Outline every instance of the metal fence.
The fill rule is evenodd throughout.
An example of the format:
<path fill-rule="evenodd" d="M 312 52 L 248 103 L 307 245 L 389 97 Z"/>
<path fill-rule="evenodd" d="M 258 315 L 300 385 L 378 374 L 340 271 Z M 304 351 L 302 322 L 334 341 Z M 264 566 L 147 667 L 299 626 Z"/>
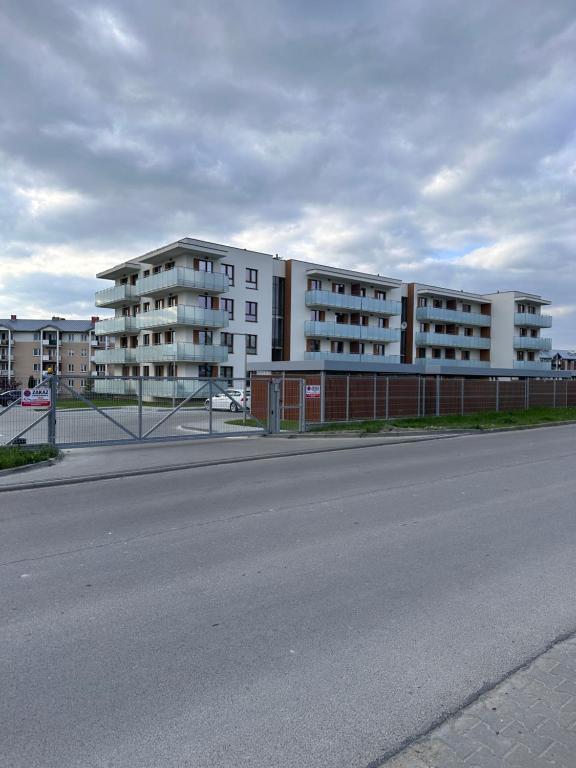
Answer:
<path fill-rule="evenodd" d="M 261 433 L 267 428 L 265 421 L 250 414 L 250 393 L 243 380 L 212 380 L 192 378 L 112 377 L 94 377 L 88 380 L 68 375 L 57 375 L 43 380 L 52 390 L 52 404 L 50 408 L 23 407 L 19 397 L 0 408 L 0 444 L 23 443 L 33 445 L 50 443 L 63 447 L 73 447 L 134 442 L 167 441 Z"/>

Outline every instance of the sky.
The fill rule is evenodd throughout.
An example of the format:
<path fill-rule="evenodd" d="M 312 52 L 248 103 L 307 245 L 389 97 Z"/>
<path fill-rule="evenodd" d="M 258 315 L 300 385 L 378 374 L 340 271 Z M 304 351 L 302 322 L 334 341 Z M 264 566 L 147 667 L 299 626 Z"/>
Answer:
<path fill-rule="evenodd" d="M 89 317 L 95 313 L 94 291 L 105 286 L 94 274 L 116 263 L 186 236 L 297 258 L 470 291 L 520 290 L 538 293 L 552 300 L 554 347 L 576 348 L 576 5 L 573 0 L 233 0 L 110 0 L 0 0 L 0 315 Z"/>

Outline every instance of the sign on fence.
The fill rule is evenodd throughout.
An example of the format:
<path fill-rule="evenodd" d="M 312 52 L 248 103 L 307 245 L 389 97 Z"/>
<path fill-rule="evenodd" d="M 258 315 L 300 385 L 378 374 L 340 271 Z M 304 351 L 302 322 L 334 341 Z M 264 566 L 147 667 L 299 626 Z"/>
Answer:
<path fill-rule="evenodd" d="M 305 398 L 321 398 L 321 385 L 306 385 L 305 390 Z"/>
<path fill-rule="evenodd" d="M 44 386 L 39 386 L 39 387 L 23 389 L 21 395 L 21 407 L 48 408 L 51 406 L 51 391 L 50 387 Z"/>

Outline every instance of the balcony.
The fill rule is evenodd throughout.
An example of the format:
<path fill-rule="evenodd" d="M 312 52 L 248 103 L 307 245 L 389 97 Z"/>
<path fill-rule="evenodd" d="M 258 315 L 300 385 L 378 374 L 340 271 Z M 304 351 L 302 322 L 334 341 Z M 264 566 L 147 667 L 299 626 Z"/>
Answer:
<path fill-rule="evenodd" d="M 139 346 L 136 350 L 136 362 L 147 363 L 180 362 L 205 362 L 216 363 L 225 362 L 228 358 L 228 348 L 217 345 L 205 345 L 186 342 L 174 342 L 176 343 L 148 346 Z"/>
<path fill-rule="evenodd" d="M 399 328 L 378 328 L 378 327 L 315 321 L 307 321 L 305 324 L 305 335 L 308 337 L 320 337 L 340 339 L 359 340 L 381 342 L 396 342 L 400 341 L 401 332 Z"/>
<path fill-rule="evenodd" d="M 94 381 L 94 392 L 100 394 L 133 395 L 137 395 L 138 391 L 138 383 L 137 379 L 109 379 L 98 377 L 96 377 Z M 137 401 L 135 398 L 134 404 L 136 407 Z"/>
<path fill-rule="evenodd" d="M 143 313 L 138 316 L 140 328 L 147 329 L 185 325 L 207 328 L 224 328 L 228 326 L 229 320 L 228 312 L 223 310 L 212 310 L 194 306 L 181 305 Z"/>
<path fill-rule="evenodd" d="M 41 342 L 43 346 L 44 345 L 47 345 L 52 347 L 56 347 L 58 344 L 58 342 L 56 338 L 43 338 Z"/>
<path fill-rule="evenodd" d="M 305 302 L 307 307 L 325 307 L 335 309 L 342 309 L 360 312 L 366 312 L 383 316 L 391 316 L 401 314 L 401 302 L 390 300 L 382 300 L 373 298 L 356 296 L 320 290 L 311 290 L 306 292 L 305 297 Z"/>
<path fill-rule="evenodd" d="M 95 297 L 95 306 L 100 307 L 115 308 L 130 303 L 139 303 L 139 295 L 135 285 L 125 284 L 123 285 L 118 285 L 96 292 Z"/>
<path fill-rule="evenodd" d="M 552 347 L 552 340 L 548 338 L 524 336 L 515 336 L 513 340 L 513 348 L 520 350 L 550 350 Z"/>
<path fill-rule="evenodd" d="M 551 365 L 551 361 L 513 361 L 513 368 L 517 369 L 540 370 L 545 370 L 549 371 L 552 369 Z"/>
<path fill-rule="evenodd" d="M 345 362 L 367 362 L 383 364 L 400 364 L 401 360 L 399 355 L 386 355 L 362 354 L 338 353 L 318 351 L 312 352 L 304 352 L 304 360 L 331 360 Z"/>
<path fill-rule="evenodd" d="M 178 399 L 183 399 L 195 395 L 202 399 L 207 398 L 210 392 L 210 386 L 209 381 L 200 379 L 165 378 L 167 379 L 142 378 L 142 390 L 143 398 L 154 397 L 160 397 Z M 217 380 L 220 385 L 226 387 L 225 382 Z M 220 390 L 213 389 L 214 394 Z"/>
<path fill-rule="evenodd" d="M 553 319 L 550 315 L 526 313 L 514 313 L 514 325 L 520 327 L 545 328 L 551 328 Z"/>
<path fill-rule="evenodd" d="M 154 296 L 165 295 L 181 290 L 199 291 L 216 294 L 228 291 L 229 281 L 227 275 L 218 272 L 214 273 L 199 271 L 183 267 L 176 268 L 143 278 L 138 281 L 136 288 L 140 296 Z"/>
<path fill-rule="evenodd" d="M 444 366 L 467 367 L 490 367 L 490 361 L 483 361 L 479 359 L 467 360 L 462 360 L 443 358 L 439 359 L 431 358 L 424 358 L 427 363 L 439 364 Z M 416 360 L 416 362 L 420 362 L 422 358 Z"/>
<path fill-rule="evenodd" d="M 95 364 L 132 364 L 137 362 L 136 357 L 136 352 L 137 348 L 115 348 L 113 349 L 96 351 L 93 358 Z"/>
<path fill-rule="evenodd" d="M 490 339 L 477 336 L 466 336 L 462 334 L 447 334 L 427 332 L 419 332 L 415 334 L 415 342 L 417 346 L 429 346 L 472 349 L 490 349 Z"/>
<path fill-rule="evenodd" d="M 437 321 L 451 324 L 480 327 L 491 327 L 491 316 L 479 313 L 469 312 L 465 312 L 457 310 L 429 307 L 418 307 L 416 310 L 416 320 L 421 321 Z"/>
<path fill-rule="evenodd" d="M 108 335 L 123 334 L 129 332 L 137 333 L 139 329 L 139 317 L 125 316 L 118 316 L 102 320 L 96 323 L 95 329 L 96 335 Z"/>

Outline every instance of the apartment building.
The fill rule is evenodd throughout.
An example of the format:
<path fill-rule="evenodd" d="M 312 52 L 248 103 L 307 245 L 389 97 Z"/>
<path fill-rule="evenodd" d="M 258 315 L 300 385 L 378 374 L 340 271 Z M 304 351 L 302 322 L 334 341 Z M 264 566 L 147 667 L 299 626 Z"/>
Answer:
<path fill-rule="evenodd" d="M 428 362 L 458 366 L 491 366 L 492 326 L 491 301 L 482 295 L 421 284 L 411 283 L 405 287 L 407 306 L 406 322 L 407 326 L 406 351 L 403 362 L 407 363 Z"/>
<path fill-rule="evenodd" d="M 96 293 L 96 306 L 114 310 L 114 316 L 97 322 L 96 333 L 113 339 L 113 347 L 96 351 L 95 364 L 112 376 L 242 379 L 249 365 L 274 361 L 308 361 L 335 360 L 351 364 L 375 363 L 383 366 L 404 364 L 512 368 L 550 368 L 550 364 L 540 359 L 538 351 L 549 348 L 549 340 L 540 338 L 540 328 L 551 326 L 551 319 L 539 311 L 549 301 L 517 292 L 483 295 L 416 283 L 404 283 L 399 279 L 297 260 L 284 260 L 270 254 L 185 238 L 103 271 L 97 276 L 115 284 Z M 153 395 L 173 394 L 169 383 L 156 382 Z"/>
<path fill-rule="evenodd" d="M 88 320 L 66 320 L 57 316 L 49 320 L 19 319 L 13 314 L 9 319 L 0 319 L 0 390 L 8 389 L 18 385 L 31 386 L 41 381 L 50 370 L 62 374 L 66 382 L 66 373 L 73 374 L 66 384 L 78 390 L 83 389 L 94 368 L 93 358 L 95 350 L 102 342 L 95 337 L 94 326 L 98 320 L 96 316 Z"/>
<path fill-rule="evenodd" d="M 550 361 L 540 356 L 543 351 L 549 351 L 552 347 L 552 339 L 542 335 L 543 330 L 552 327 L 552 317 L 542 312 L 543 308 L 550 305 L 550 301 L 538 295 L 514 291 L 507 291 L 490 294 L 486 298 L 491 300 L 493 325 L 498 330 L 494 335 L 492 345 L 492 366 L 500 368 L 533 369 L 551 369 Z"/>
<path fill-rule="evenodd" d="M 548 351 L 540 351 L 540 361 L 544 363 L 549 363 L 552 370 L 567 371 L 576 372 L 576 350 L 571 350 L 552 349 Z"/>

